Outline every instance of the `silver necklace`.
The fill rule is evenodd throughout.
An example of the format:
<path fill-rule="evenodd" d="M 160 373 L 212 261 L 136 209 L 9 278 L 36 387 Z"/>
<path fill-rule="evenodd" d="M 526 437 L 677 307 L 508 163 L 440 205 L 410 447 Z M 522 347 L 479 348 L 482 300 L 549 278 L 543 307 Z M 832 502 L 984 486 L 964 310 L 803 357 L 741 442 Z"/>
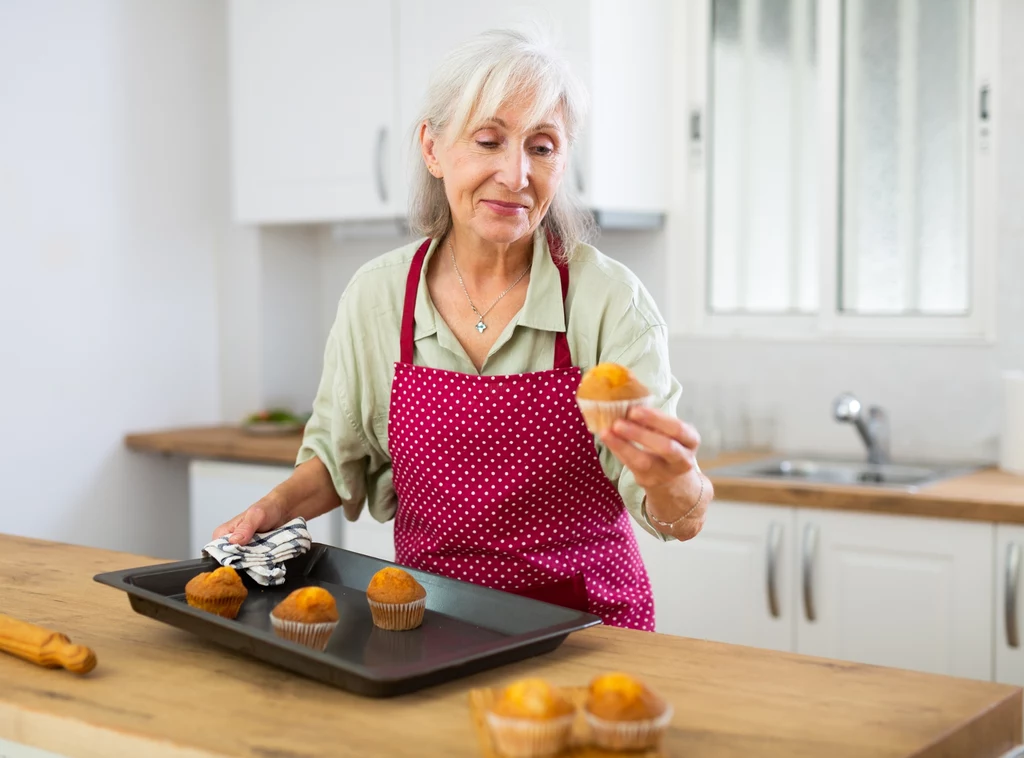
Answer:
<path fill-rule="evenodd" d="M 456 275 L 461 286 L 473 311 L 478 316 L 478 321 L 474 328 L 481 334 L 486 330 L 487 326 L 484 321 L 484 317 L 494 308 L 496 304 L 518 284 L 529 271 L 532 263 L 528 265 L 514 282 L 500 294 L 490 306 L 481 314 L 474 304 L 469 294 L 457 265 L 452 244 L 450 238 L 447 241 L 449 250 Z"/>

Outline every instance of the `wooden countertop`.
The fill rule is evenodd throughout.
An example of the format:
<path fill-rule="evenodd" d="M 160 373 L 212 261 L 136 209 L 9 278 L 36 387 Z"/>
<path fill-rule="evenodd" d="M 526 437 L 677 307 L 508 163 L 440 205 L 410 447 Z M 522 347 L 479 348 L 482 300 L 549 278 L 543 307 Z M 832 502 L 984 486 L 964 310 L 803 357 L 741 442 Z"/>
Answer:
<path fill-rule="evenodd" d="M 676 712 L 666 743 L 668 755 L 702 758 L 749 755 L 786 757 L 857 756 L 936 758 L 940 756 L 999 756 L 1022 740 L 1022 691 L 1015 687 L 785 654 L 678 637 L 602 627 L 575 633 L 553 653 L 407 696 L 383 700 L 364 699 L 236 654 L 131 611 L 125 594 L 92 581 L 95 573 L 159 562 L 139 556 L 0 535 L 0 607 L 6 614 L 60 631 L 95 650 L 99 661 L 95 672 L 80 678 L 61 670 L 47 670 L 0 653 L 0 737 L 75 758 L 248 756 L 254 758 L 312 758 L 316 756 L 479 756 L 466 699 L 469 688 L 499 685 L 516 677 L 536 674 L 562 685 L 584 684 L 598 672 L 616 668 L 637 674 L 675 705 Z"/>
<path fill-rule="evenodd" d="M 181 457 L 211 459 L 252 463 L 276 464 L 293 466 L 303 437 L 301 433 L 271 436 L 250 435 L 237 426 L 217 426 L 213 427 L 185 428 L 147 433 L 128 434 L 125 439 L 127 448 L 138 451 L 152 452 Z"/>
<path fill-rule="evenodd" d="M 726 453 L 715 459 L 700 462 L 713 480 L 718 500 L 935 517 L 989 522 L 1024 523 L 1024 477 L 989 469 L 942 481 L 911 493 L 874 487 L 833 486 L 719 477 L 713 473 L 716 466 L 729 465 L 765 455 L 752 453 Z M 127 435 L 125 442 L 130 449 L 185 457 L 214 459 L 243 462 L 293 465 L 301 442 L 301 434 L 272 437 L 260 437 L 247 434 L 236 427 L 183 428 L 161 432 Z"/>

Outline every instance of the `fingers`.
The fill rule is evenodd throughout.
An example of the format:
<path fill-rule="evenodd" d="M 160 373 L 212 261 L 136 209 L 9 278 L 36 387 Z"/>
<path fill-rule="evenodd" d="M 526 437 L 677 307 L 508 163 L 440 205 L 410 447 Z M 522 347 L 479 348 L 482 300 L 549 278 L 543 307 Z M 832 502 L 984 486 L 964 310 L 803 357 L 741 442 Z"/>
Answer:
<path fill-rule="evenodd" d="M 696 450 L 700 444 L 700 435 L 693 426 L 654 408 L 641 406 L 631 409 L 628 418 L 632 422 L 671 438 L 692 451 Z"/>
<path fill-rule="evenodd" d="M 243 545 L 248 544 L 256 533 L 270 526 L 267 509 L 259 502 L 215 529 L 212 538 L 217 539 L 227 536 L 230 543 Z"/>
<path fill-rule="evenodd" d="M 646 451 L 659 457 L 677 474 L 685 473 L 694 467 L 694 452 L 675 439 L 659 432 L 631 421 L 618 421 L 613 428 L 615 433 L 619 436 L 642 447 Z"/>
<path fill-rule="evenodd" d="M 659 456 L 643 450 L 613 430 L 608 430 L 601 435 L 601 439 L 608 448 L 633 474 L 638 484 L 642 487 L 649 487 L 658 484 L 672 476 L 666 461 Z"/>
<path fill-rule="evenodd" d="M 241 518 L 243 514 L 239 514 L 239 515 L 219 526 L 215 529 L 212 535 L 212 539 L 216 540 L 234 531 L 235 526 Z"/>
<path fill-rule="evenodd" d="M 230 543 L 242 545 L 248 544 L 256 533 L 267 525 L 266 512 L 260 504 L 256 504 L 245 511 L 237 521 L 228 539 Z"/>

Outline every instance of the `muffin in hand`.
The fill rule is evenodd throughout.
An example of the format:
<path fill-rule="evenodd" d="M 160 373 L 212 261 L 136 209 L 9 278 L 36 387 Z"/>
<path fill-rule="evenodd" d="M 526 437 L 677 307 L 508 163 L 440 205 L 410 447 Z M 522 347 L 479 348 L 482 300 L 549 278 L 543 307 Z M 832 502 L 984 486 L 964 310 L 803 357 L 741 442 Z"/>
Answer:
<path fill-rule="evenodd" d="M 247 596 L 248 592 L 237 572 L 231 567 L 220 567 L 211 572 L 203 572 L 192 578 L 184 587 L 187 605 L 230 619 L 235 618 Z"/>
<path fill-rule="evenodd" d="M 408 572 L 396 567 L 384 567 L 373 576 L 367 588 L 366 593 L 374 624 L 381 629 L 392 631 L 402 631 L 414 629 L 421 625 L 425 614 L 425 601 L 426 591 Z"/>
<path fill-rule="evenodd" d="M 575 715 L 574 705 L 565 693 L 540 678 L 529 678 L 514 682 L 503 691 L 492 708 L 486 714 L 486 721 L 495 747 L 500 754 L 509 758 L 541 758 L 558 754 L 566 747 L 570 739 Z"/>
<path fill-rule="evenodd" d="M 602 748 L 612 750 L 647 750 L 655 748 L 660 744 L 672 716 L 672 707 L 637 680 L 625 674 L 614 672 L 597 677 L 590 683 L 584 714 L 590 727 L 594 744 Z"/>
<path fill-rule="evenodd" d="M 637 378 L 630 369 L 615 363 L 600 363 L 585 373 L 577 389 L 576 399 L 589 431 L 598 434 L 611 427 L 616 420 L 626 417 L 630 409 L 636 406 L 650 405 L 653 399 L 649 390 Z"/>
<path fill-rule="evenodd" d="M 326 589 L 313 586 L 295 590 L 271 611 L 271 621 L 275 634 L 285 639 L 302 644 L 320 651 L 324 650 L 339 620 L 339 616 L 335 599 Z"/>

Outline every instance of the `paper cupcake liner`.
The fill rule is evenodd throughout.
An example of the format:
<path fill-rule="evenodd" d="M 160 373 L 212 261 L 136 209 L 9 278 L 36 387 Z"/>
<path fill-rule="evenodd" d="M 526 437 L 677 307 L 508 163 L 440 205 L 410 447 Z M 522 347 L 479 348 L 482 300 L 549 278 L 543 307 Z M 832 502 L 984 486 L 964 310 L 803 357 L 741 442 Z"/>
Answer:
<path fill-rule="evenodd" d="M 307 623 L 295 621 L 288 621 L 279 619 L 271 614 L 271 621 L 275 634 L 283 638 L 306 646 L 321 651 L 325 649 L 332 634 L 338 622 Z"/>
<path fill-rule="evenodd" d="M 420 626 L 423 620 L 425 609 L 425 598 L 403 604 L 378 602 L 368 598 L 374 624 L 381 629 L 392 631 L 401 631 L 410 630 Z"/>
<path fill-rule="evenodd" d="M 598 434 L 611 427 L 616 420 L 625 418 L 631 408 L 635 407 L 652 405 L 654 396 L 647 396 L 642 398 L 614 401 L 602 401 L 577 398 L 577 402 L 586 423 L 588 429 L 591 433 Z"/>
<path fill-rule="evenodd" d="M 233 619 L 237 616 L 246 597 L 214 598 L 203 598 L 190 595 L 186 592 L 186 601 L 189 606 L 227 618 Z"/>
<path fill-rule="evenodd" d="M 509 758 L 543 758 L 556 755 L 566 747 L 570 739 L 575 718 L 575 713 L 551 719 L 541 720 L 504 717 L 488 711 L 486 719 L 494 746 L 498 753 Z"/>
<path fill-rule="evenodd" d="M 667 704 L 665 711 L 657 718 L 639 721 L 609 721 L 598 717 L 584 709 L 584 715 L 590 727 L 593 743 L 599 747 L 610 750 L 642 750 L 653 749 L 659 745 L 673 716 L 673 707 Z"/>

